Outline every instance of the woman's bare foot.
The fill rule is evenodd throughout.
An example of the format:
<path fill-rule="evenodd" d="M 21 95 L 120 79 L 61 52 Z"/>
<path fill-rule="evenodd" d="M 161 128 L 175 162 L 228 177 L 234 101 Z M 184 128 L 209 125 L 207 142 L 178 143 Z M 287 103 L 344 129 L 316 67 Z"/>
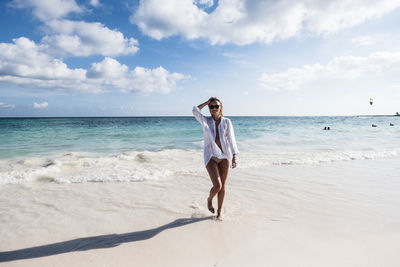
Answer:
<path fill-rule="evenodd" d="M 208 198 L 207 201 L 207 205 L 208 209 L 211 213 L 215 213 L 215 209 L 213 207 L 212 203 L 212 199 Z"/>
<path fill-rule="evenodd" d="M 221 220 L 223 220 L 221 213 L 220 209 L 219 211 L 218 209 L 216 219 L 219 220 L 223 221 Z"/>

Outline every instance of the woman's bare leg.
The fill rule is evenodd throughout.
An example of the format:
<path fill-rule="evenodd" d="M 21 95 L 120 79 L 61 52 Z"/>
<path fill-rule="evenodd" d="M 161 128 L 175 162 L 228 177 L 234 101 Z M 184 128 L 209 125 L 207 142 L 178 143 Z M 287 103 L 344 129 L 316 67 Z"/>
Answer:
<path fill-rule="evenodd" d="M 221 187 L 218 193 L 218 205 L 217 218 L 221 218 L 222 207 L 225 194 L 225 184 L 228 176 L 229 168 L 229 161 L 225 159 L 218 164 L 218 170 L 220 175 L 221 183 Z"/>
<path fill-rule="evenodd" d="M 210 160 L 206 167 L 213 185 L 213 186 L 210 190 L 209 196 L 207 200 L 208 208 L 213 214 L 215 211 L 212 205 L 212 201 L 215 195 L 220 191 L 222 187 L 221 182 L 219 178 L 219 170 L 218 165 L 214 160 Z"/>

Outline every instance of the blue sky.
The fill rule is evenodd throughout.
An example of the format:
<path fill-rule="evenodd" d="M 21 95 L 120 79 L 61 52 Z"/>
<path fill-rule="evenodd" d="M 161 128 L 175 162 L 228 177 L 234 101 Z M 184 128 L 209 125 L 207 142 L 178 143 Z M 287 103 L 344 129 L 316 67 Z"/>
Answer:
<path fill-rule="evenodd" d="M 393 114 L 400 109 L 400 11 L 400 1 L 330 0 L 297 1 L 205 0 L 145 0 L 141 1 L 69 0 L 14 0 L 0 2 L 0 116 L 134 116 L 191 115 L 191 107 L 217 95 L 223 102 L 225 115 L 326 115 Z M 370 107 L 369 100 L 374 97 L 374 104 Z"/>

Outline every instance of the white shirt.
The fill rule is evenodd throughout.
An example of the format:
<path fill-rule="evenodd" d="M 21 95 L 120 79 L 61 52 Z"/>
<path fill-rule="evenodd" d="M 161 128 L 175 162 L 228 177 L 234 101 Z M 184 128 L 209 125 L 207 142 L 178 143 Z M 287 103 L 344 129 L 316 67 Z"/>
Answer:
<path fill-rule="evenodd" d="M 204 136 L 204 162 L 206 166 L 212 157 L 216 157 L 222 159 L 226 159 L 230 162 L 232 160 L 233 154 L 238 154 L 239 152 L 236 143 L 233 127 L 231 122 L 228 118 L 222 117 L 220 123 L 218 127 L 219 137 L 221 143 L 222 151 L 218 146 L 215 141 L 216 135 L 216 125 L 214 119 L 211 117 L 207 117 L 203 115 L 198 107 L 194 106 L 192 112 L 198 122 L 202 125 Z"/>

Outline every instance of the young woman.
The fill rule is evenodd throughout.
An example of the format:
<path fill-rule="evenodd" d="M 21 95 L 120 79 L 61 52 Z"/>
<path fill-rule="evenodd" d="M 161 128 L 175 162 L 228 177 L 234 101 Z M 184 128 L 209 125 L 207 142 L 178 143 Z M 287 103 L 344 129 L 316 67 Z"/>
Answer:
<path fill-rule="evenodd" d="M 207 201 L 207 205 L 210 212 L 215 213 L 215 212 L 212 202 L 214 196 L 218 194 L 218 203 L 217 218 L 221 219 L 222 206 L 225 194 L 225 187 L 230 165 L 234 168 L 237 167 L 236 156 L 239 152 L 237 148 L 233 127 L 231 121 L 227 118 L 223 117 L 223 108 L 222 103 L 217 97 L 211 97 L 209 100 L 197 106 L 193 106 L 193 113 L 197 121 L 199 121 L 203 128 L 204 138 L 204 162 L 213 185 L 210 191 Z M 201 114 L 201 109 L 208 105 L 211 117 L 207 117 Z"/>

